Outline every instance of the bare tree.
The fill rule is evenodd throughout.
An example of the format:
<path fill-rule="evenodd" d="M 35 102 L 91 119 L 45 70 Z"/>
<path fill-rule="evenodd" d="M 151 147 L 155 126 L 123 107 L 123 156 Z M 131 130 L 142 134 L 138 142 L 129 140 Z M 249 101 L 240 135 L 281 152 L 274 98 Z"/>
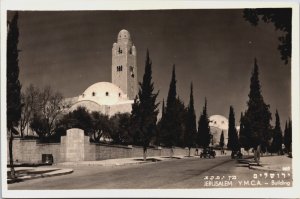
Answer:
<path fill-rule="evenodd" d="M 26 90 L 24 93 L 21 93 L 21 97 L 22 109 L 20 123 L 20 129 L 21 137 L 23 137 L 25 132 L 26 127 L 27 129 L 27 136 L 28 134 L 28 127 L 33 117 L 34 112 L 38 111 L 36 106 L 38 101 L 38 96 L 40 92 L 39 89 L 31 84 Z"/>
<path fill-rule="evenodd" d="M 58 121 L 60 115 L 63 111 L 64 109 L 67 105 L 61 93 L 53 91 L 51 87 L 47 86 L 39 93 L 37 103 L 36 110 L 34 111 L 33 118 L 31 122 L 30 127 L 38 134 L 40 138 L 44 138 L 52 136 L 55 132 L 56 124 Z"/>

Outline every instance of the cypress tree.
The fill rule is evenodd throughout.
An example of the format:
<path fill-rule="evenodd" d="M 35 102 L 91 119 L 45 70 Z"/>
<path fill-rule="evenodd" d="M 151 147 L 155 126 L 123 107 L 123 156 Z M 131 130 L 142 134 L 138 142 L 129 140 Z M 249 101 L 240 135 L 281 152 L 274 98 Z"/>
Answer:
<path fill-rule="evenodd" d="M 170 84 L 167 98 L 167 102 L 166 113 L 167 115 L 169 111 L 170 113 L 170 110 L 174 109 L 176 101 L 177 92 L 176 91 L 176 81 L 177 83 L 176 79 L 175 70 L 175 65 L 173 65 L 172 75 Z"/>
<path fill-rule="evenodd" d="M 145 65 L 145 71 L 142 83 L 139 84 L 140 88 L 139 90 L 138 97 L 132 106 L 132 122 L 135 124 L 138 143 L 139 142 L 142 144 L 144 153 L 143 154 L 145 162 L 146 159 L 147 148 L 150 142 L 152 138 L 155 134 L 158 111 L 157 108 L 159 104 L 156 103 L 156 99 L 159 93 L 154 93 L 154 84 L 152 81 L 152 62 L 149 56 L 149 52 L 147 48 L 147 51 Z"/>
<path fill-rule="evenodd" d="M 198 141 L 198 145 L 203 148 L 207 148 L 209 146 L 211 137 L 209 123 L 209 121 L 207 113 L 207 100 L 205 97 L 205 104 L 203 108 L 203 110 L 198 122 Z"/>
<path fill-rule="evenodd" d="M 176 128 L 174 128 L 175 141 L 175 146 L 184 147 L 185 145 L 185 137 L 186 127 L 187 109 L 184 103 L 180 98 L 178 95 L 175 102 L 175 112 L 177 116 L 175 119 L 176 119 L 174 123 Z"/>
<path fill-rule="evenodd" d="M 287 153 L 291 152 L 292 148 L 291 149 L 292 143 L 292 126 L 290 118 L 288 122 L 286 121 L 284 133 L 284 143 Z"/>
<path fill-rule="evenodd" d="M 276 109 L 275 117 L 276 121 L 275 119 L 275 129 L 274 127 L 272 134 L 273 132 L 273 138 L 272 143 L 270 148 L 272 153 L 273 151 L 274 153 L 279 152 L 282 150 L 282 146 L 283 140 L 282 132 L 280 124 L 280 119 L 278 111 Z"/>
<path fill-rule="evenodd" d="M 223 149 L 225 144 L 224 141 L 224 134 L 223 130 L 222 130 L 220 138 L 219 147 L 220 145 L 221 149 Z"/>
<path fill-rule="evenodd" d="M 229 120 L 228 137 L 228 142 L 227 147 L 233 151 L 238 151 L 239 149 L 238 137 L 237 132 L 235 125 L 235 119 L 234 110 L 232 106 L 230 106 L 229 116 Z"/>
<path fill-rule="evenodd" d="M 9 155 L 11 172 L 10 174 L 12 179 L 16 178 L 15 177 L 15 172 L 13 164 L 13 140 L 14 134 L 20 134 L 16 129 L 18 127 L 21 116 L 21 95 L 20 91 L 21 89 L 21 85 L 19 81 L 19 62 L 18 55 L 19 51 L 18 46 L 19 39 L 18 20 L 18 13 L 16 13 L 13 18 L 11 22 L 8 22 L 7 48 L 7 129 L 9 133 Z"/>
<path fill-rule="evenodd" d="M 289 123 L 288 130 L 289 134 L 288 132 L 289 136 L 289 144 L 290 152 L 292 152 L 292 121 L 293 120 L 289 119 Z"/>
<path fill-rule="evenodd" d="M 188 147 L 189 151 L 189 157 L 190 155 L 190 150 L 191 148 L 194 144 L 194 140 L 197 132 L 196 125 L 196 117 L 194 107 L 193 90 L 193 84 L 191 83 L 190 93 L 190 97 L 189 104 L 187 110 L 186 126 L 185 133 L 185 146 Z"/>
<path fill-rule="evenodd" d="M 162 123 L 161 136 L 161 140 L 165 146 L 170 147 L 175 146 L 178 135 L 177 129 L 178 129 L 179 124 L 177 124 L 176 116 L 176 94 L 177 96 L 176 89 L 176 80 L 175 69 L 175 65 L 173 65 L 172 75 L 167 98 L 167 103 L 164 114 L 164 122 Z"/>
<path fill-rule="evenodd" d="M 258 160 L 256 156 L 260 154 L 261 147 L 264 150 L 270 137 L 269 133 L 271 125 L 270 127 L 271 114 L 269 110 L 270 106 L 265 103 L 263 97 L 261 93 L 261 86 L 259 80 L 259 76 L 258 67 L 256 59 L 255 59 L 253 72 L 252 73 L 250 87 L 249 99 L 247 103 L 248 107 L 245 113 L 244 120 L 245 118 L 245 127 L 248 132 L 246 137 L 253 148 L 258 150 L 255 156 L 255 159 Z"/>
<path fill-rule="evenodd" d="M 249 129 L 245 129 L 250 125 L 245 125 L 245 119 L 243 113 L 244 112 L 241 112 L 240 123 L 239 141 L 241 147 L 243 147 L 247 152 L 251 147 L 251 142 L 250 144 L 251 140 L 248 138 L 250 137 L 249 133 Z"/>
<path fill-rule="evenodd" d="M 132 107 L 130 118 L 131 133 L 134 146 L 135 145 L 142 145 L 142 142 L 140 137 L 139 124 L 140 126 L 139 119 L 140 114 L 139 111 L 139 104 L 140 106 L 139 100 L 137 95 L 134 100 L 134 104 L 133 102 Z"/>
<path fill-rule="evenodd" d="M 172 76 L 169 88 L 169 90 L 167 98 L 167 102 L 164 115 L 164 122 L 162 123 L 161 132 L 161 140 L 164 146 L 172 148 L 171 149 L 170 157 L 171 156 L 172 158 L 173 152 L 173 146 L 183 146 L 183 141 L 185 125 L 184 126 L 185 121 L 186 113 L 185 105 L 179 97 L 175 97 L 177 96 L 176 88 L 176 84 L 175 65 L 173 65 Z"/>

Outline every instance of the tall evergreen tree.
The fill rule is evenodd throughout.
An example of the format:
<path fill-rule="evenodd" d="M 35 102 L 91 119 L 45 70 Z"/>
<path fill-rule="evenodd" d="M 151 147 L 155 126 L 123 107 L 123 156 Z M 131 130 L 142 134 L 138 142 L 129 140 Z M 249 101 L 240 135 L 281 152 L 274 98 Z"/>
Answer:
<path fill-rule="evenodd" d="M 273 133 L 272 138 L 273 136 L 271 147 L 270 146 L 271 152 L 270 150 L 271 154 L 273 151 L 274 153 L 279 152 L 282 150 L 282 146 L 283 140 L 282 132 L 280 124 L 280 119 L 278 111 L 276 109 L 275 117 L 276 121 L 275 119 L 275 126 L 272 133 Z"/>
<path fill-rule="evenodd" d="M 13 164 L 13 139 L 14 135 L 19 134 L 16 128 L 18 127 L 21 116 L 21 107 L 22 109 L 21 100 L 21 95 L 20 91 L 21 89 L 21 85 L 19 81 L 19 62 L 18 55 L 19 51 L 18 46 L 19 39 L 18 20 L 18 13 L 16 13 L 13 18 L 11 22 L 8 22 L 7 48 L 7 128 L 9 135 L 9 155 L 11 172 L 10 174 L 12 179 L 16 178 L 15 177 L 15 172 Z"/>
<path fill-rule="evenodd" d="M 249 127 L 249 125 L 245 125 L 245 119 L 242 111 L 240 119 L 240 123 L 239 140 L 240 146 L 244 148 L 247 152 L 251 147 L 251 140 L 249 139 L 250 137 L 250 133 L 249 129 L 245 128 L 248 127 Z"/>
<path fill-rule="evenodd" d="M 187 108 L 184 103 L 183 100 L 181 100 L 179 96 L 177 96 L 175 106 L 175 112 L 177 116 L 175 119 L 177 120 L 174 123 L 176 126 L 174 133 L 175 137 L 175 142 L 174 146 L 184 147 L 185 145 L 186 124 L 187 112 Z"/>
<path fill-rule="evenodd" d="M 162 123 L 161 130 L 161 141 L 165 147 L 171 147 L 171 151 L 170 155 L 172 158 L 173 152 L 173 146 L 183 146 L 184 140 L 185 123 L 186 117 L 186 110 L 185 106 L 183 102 L 177 95 L 176 88 L 176 84 L 175 65 L 173 65 L 172 77 L 171 79 L 167 100 L 167 104 L 165 109 L 164 118 L 164 122 Z"/>
<path fill-rule="evenodd" d="M 292 152 L 292 121 L 293 120 L 289 119 L 289 127 L 288 125 L 289 129 L 288 127 L 289 131 L 290 143 L 290 152 Z"/>
<path fill-rule="evenodd" d="M 130 123 L 132 138 L 134 146 L 135 145 L 142 145 L 141 133 L 140 132 L 139 128 L 140 122 L 139 124 L 140 117 L 139 119 L 140 113 L 139 114 L 140 108 L 139 110 L 140 103 L 137 95 L 134 100 L 134 104 L 133 102 L 132 107 L 130 118 Z"/>
<path fill-rule="evenodd" d="M 132 113 L 134 120 L 133 122 L 137 125 L 136 128 L 139 134 L 139 138 L 141 143 L 143 147 L 144 155 L 144 162 L 146 159 L 147 148 L 150 142 L 152 138 L 155 134 L 157 117 L 158 113 L 158 109 L 157 108 L 159 104 L 156 103 L 156 99 L 159 93 L 154 93 L 154 84 L 152 81 L 152 62 L 149 56 L 149 51 L 147 50 L 145 65 L 145 71 L 142 83 L 139 84 L 140 87 L 138 95 L 138 98 L 133 105 L 132 109 Z"/>
<path fill-rule="evenodd" d="M 176 82 L 175 69 L 175 65 L 173 65 L 173 68 L 171 80 L 168 93 L 167 100 L 167 105 L 165 109 L 164 118 L 164 122 L 162 123 L 161 136 L 161 140 L 165 146 L 169 147 L 173 147 L 176 143 L 178 137 L 179 137 L 178 133 L 178 129 L 180 124 L 177 123 L 176 106 L 176 94 L 177 96 L 176 89 Z"/>
<path fill-rule="evenodd" d="M 193 84 L 191 83 L 190 93 L 190 97 L 189 104 L 187 110 L 186 126 L 185 133 L 185 146 L 188 147 L 189 151 L 189 155 L 190 157 L 190 152 L 191 148 L 194 144 L 195 137 L 197 132 L 196 125 L 196 118 L 194 106 L 193 89 Z"/>
<path fill-rule="evenodd" d="M 271 126 L 270 127 L 271 114 L 269 110 L 270 106 L 265 103 L 263 97 L 261 93 L 261 84 L 260 86 L 258 67 L 256 59 L 255 60 L 254 67 L 251 78 L 249 98 L 247 105 L 248 105 L 248 109 L 246 110 L 244 118 L 245 120 L 245 128 L 250 131 L 247 135 L 252 147 L 258 150 L 255 154 L 255 159 L 259 161 L 259 156 L 261 148 L 265 149 L 267 145 L 267 141 L 269 140 L 270 136 L 269 134 Z"/>
<path fill-rule="evenodd" d="M 232 106 L 230 106 L 229 116 L 229 120 L 228 137 L 228 142 L 227 147 L 233 151 L 238 151 L 239 149 L 239 145 L 237 131 L 235 125 L 235 117 L 234 110 Z"/>
<path fill-rule="evenodd" d="M 225 144 L 224 141 L 224 131 L 222 130 L 220 138 L 219 146 L 223 149 Z"/>
<path fill-rule="evenodd" d="M 207 111 L 207 100 L 205 97 L 205 104 L 203 108 L 203 111 L 199 119 L 198 124 L 198 139 L 197 139 L 199 147 L 207 148 L 209 145 L 211 137 L 210 131 L 209 122 Z"/>
<path fill-rule="evenodd" d="M 292 124 L 290 118 L 288 122 L 286 121 L 284 133 L 284 143 L 286 150 L 288 153 L 292 151 L 292 147 L 291 149 L 292 143 Z"/>

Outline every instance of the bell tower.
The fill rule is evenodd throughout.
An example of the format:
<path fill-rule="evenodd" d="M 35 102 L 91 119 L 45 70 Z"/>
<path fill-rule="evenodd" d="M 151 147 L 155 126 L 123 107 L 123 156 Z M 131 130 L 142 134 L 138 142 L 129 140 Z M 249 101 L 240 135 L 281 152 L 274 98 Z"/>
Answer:
<path fill-rule="evenodd" d="M 134 100 L 134 99 L 137 94 L 138 85 L 137 78 L 136 54 L 136 49 L 132 42 L 129 31 L 123 29 L 118 33 L 117 43 L 113 43 L 112 54 L 112 83 L 121 88 L 123 92 L 127 94 L 127 96 L 130 100 Z"/>

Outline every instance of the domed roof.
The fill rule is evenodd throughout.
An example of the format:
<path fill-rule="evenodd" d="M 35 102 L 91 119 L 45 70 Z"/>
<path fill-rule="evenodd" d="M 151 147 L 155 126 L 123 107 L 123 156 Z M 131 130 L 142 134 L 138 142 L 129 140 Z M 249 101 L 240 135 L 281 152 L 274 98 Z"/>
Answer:
<path fill-rule="evenodd" d="M 127 30 L 123 29 L 119 32 L 118 36 L 118 40 L 131 40 L 131 38 L 130 34 Z"/>
<path fill-rule="evenodd" d="M 213 115 L 209 117 L 210 123 L 208 124 L 212 127 L 216 127 L 223 130 L 228 130 L 228 119 L 225 117 L 221 115 Z"/>
<path fill-rule="evenodd" d="M 127 97 L 121 89 L 115 85 L 109 82 L 99 82 L 90 86 L 84 91 L 82 95 L 79 96 L 78 101 L 83 101 L 87 100 L 96 102 L 100 105 L 112 105 L 127 99 Z"/>

